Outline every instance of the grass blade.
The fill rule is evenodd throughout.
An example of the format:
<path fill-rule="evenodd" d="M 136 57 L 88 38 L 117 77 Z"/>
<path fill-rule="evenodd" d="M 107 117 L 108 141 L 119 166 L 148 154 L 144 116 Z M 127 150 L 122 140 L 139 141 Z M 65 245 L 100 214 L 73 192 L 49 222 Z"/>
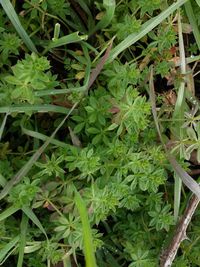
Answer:
<path fill-rule="evenodd" d="M 29 50 L 33 52 L 37 53 L 37 50 L 34 44 L 31 40 L 30 38 L 22 26 L 16 13 L 10 1 L 11 0 L 1 0 L 0 2 L 5 12 L 11 21 L 16 30 Z"/>
<path fill-rule="evenodd" d="M 174 218 L 177 223 L 178 219 L 178 218 L 180 207 L 181 194 L 182 182 L 181 178 L 175 173 L 174 176 L 174 182 L 175 180 L 174 189 Z"/>
<path fill-rule="evenodd" d="M 105 14 L 93 29 L 92 28 L 89 34 L 90 35 L 91 35 L 97 31 L 101 29 L 106 28 L 110 23 L 113 18 L 115 11 L 116 4 L 115 0 L 104 0 L 103 3 L 103 5 L 105 8 L 106 9 Z"/>
<path fill-rule="evenodd" d="M 87 23 L 89 31 L 89 32 L 94 28 L 95 24 L 94 17 L 91 12 L 87 5 L 86 1 L 84 0 L 79 0 L 79 4 L 83 10 L 84 10 L 87 15 Z"/>
<path fill-rule="evenodd" d="M 188 3 L 185 3 L 185 10 L 187 15 L 192 28 L 193 32 L 196 42 L 197 45 L 199 50 L 200 50 L 200 33 L 199 28 L 196 21 L 194 12 L 190 1 L 186 2 Z"/>
<path fill-rule="evenodd" d="M 0 129 L 0 140 L 1 140 L 3 133 L 6 122 L 7 121 L 8 113 L 5 114 L 7 115 L 5 115 L 2 123 Z"/>
<path fill-rule="evenodd" d="M 1 173 L 0 174 L 0 184 L 3 188 L 5 186 L 7 181 Z"/>
<path fill-rule="evenodd" d="M 47 48 L 50 49 L 62 46 L 67 44 L 74 43 L 84 40 L 87 40 L 87 35 L 79 35 L 79 32 L 74 32 L 74 33 L 67 35 L 51 41 L 50 42 Z"/>
<path fill-rule="evenodd" d="M 0 265 L 4 264 L 3 263 L 10 254 L 11 252 L 12 254 L 13 247 L 14 249 L 17 243 L 18 243 L 20 238 L 19 235 L 14 238 L 8 243 L 0 250 Z"/>
<path fill-rule="evenodd" d="M 22 216 L 22 219 L 20 227 L 20 232 L 21 230 L 20 236 L 19 247 L 19 251 L 18 258 L 17 267 L 23 267 L 24 250 L 25 249 L 26 241 L 26 236 L 28 225 L 28 218 L 24 213 Z"/>
<path fill-rule="evenodd" d="M 34 112 L 43 112 L 41 113 L 48 112 L 55 112 L 65 114 L 70 110 L 64 107 L 48 104 L 44 104 L 46 105 L 14 105 L 10 106 L 0 107 L 0 113 L 15 113 Z"/>
<path fill-rule="evenodd" d="M 175 131 L 181 140 L 183 137 L 183 129 L 181 126 L 184 119 L 185 96 L 185 81 L 183 80 L 180 84 L 180 85 L 177 96 L 177 100 L 175 105 L 175 109 L 173 115 L 173 119 L 177 119 L 179 120 L 175 125 Z M 178 13 L 178 28 L 179 42 L 180 60 L 180 64 L 181 74 L 184 76 L 186 73 L 186 63 L 184 45 L 181 20 L 180 10 Z M 174 216 L 176 221 L 178 220 L 178 216 L 180 207 L 181 193 L 182 180 L 175 173 L 174 198 Z"/>
<path fill-rule="evenodd" d="M 150 88 L 149 93 L 153 116 L 157 131 L 161 142 L 164 148 L 165 148 L 165 145 L 163 140 L 162 135 L 160 131 L 159 123 L 158 121 L 156 107 L 156 101 L 154 85 L 153 80 L 153 68 L 151 65 L 150 72 L 149 86 Z"/>
<path fill-rule="evenodd" d="M 79 35 L 79 32 L 74 32 L 74 33 L 55 39 L 54 39 L 48 42 L 46 47 L 42 53 L 42 55 L 44 55 L 50 50 L 54 48 L 58 47 L 72 43 L 80 42 L 84 40 L 87 40 L 88 36 L 86 35 Z"/>
<path fill-rule="evenodd" d="M 35 131 L 30 130 L 26 128 L 25 128 L 23 124 L 21 124 L 21 128 L 23 133 L 34 138 L 44 141 L 46 141 L 49 137 L 45 135 Z M 52 138 L 50 141 L 50 143 L 55 145 L 59 147 L 68 148 L 70 147 L 70 145 L 56 139 Z"/>
<path fill-rule="evenodd" d="M 35 214 L 32 210 L 32 209 L 26 206 L 27 207 L 23 207 L 22 210 L 31 221 L 36 225 L 45 236 L 48 241 L 48 238 L 45 230 L 39 220 Z"/>
<path fill-rule="evenodd" d="M 189 64 L 200 60 L 200 55 L 196 55 L 198 56 L 186 57 L 186 64 Z M 180 66 L 181 62 L 180 64 L 180 60 L 177 60 L 177 62 L 175 64 L 176 67 Z"/>
<path fill-rule="evenodd" d="M 0 221 L 4 220 L 5 219 L 13 214 L 19 210 L 20 208 L 13 205 L 11 206 L 1 213 L 0 214 Z"/>
<path fill-rule="evenodd" d="M 173 156 L 169 154 L 168 157 L 169 160 L 173 168 L 177 174 L 182 180 L 185 185 L 199 198 L 200 201 L 200 187 L 198 183 L 183 169 Z"/>
<path fill-rule="evenodd" d="M 164 20 L 177 9 L 189 0 L 179 0 L 175 3 L 174 3 L 170 6 L 164 11 L 156 17 L 151 19 L 143 24 L 140 32 L 131 34 L 120 43 L 113 49 L 111 51 L 109 59 L 108 58 L 108 63 L 112 62 L 119 54 L 130 46 L 132 45 L 147 34 L 149 32 L 158 25 Z"/>
<path fill-rule="evenodd" d="M 197 5 L 200 7 L 200 0 L 196 0 Z"/>
<path fill-rule="evenodd" d="M 72 92 L 83 92 L 85 89 L 85 87 L 83 86 L 79 87 L 70 88 L 62 89 L 55 89 L 43 90 L 34 92 L 34 95 L 37 96 L 41 97 L 42 96 L 56 95 L 63 94 L 68 94 Z"/>
<path fill-rule="evenodd" d="M 94 267 L 98 266 L 96 264 L 95 256 L 93 248 L 92 235 L 89 221 L 87 212 L 84 201 L 83 200 L 78 192 L 76 192 L 75 197 L 75 202 L 79 212 L 81 218 L 83 230 L 83 234 L 84 250 L 85 259 L 86 263 L 86 267 Z"/>
<path fill-rule="evenodd" d="M 36 241 L 34 242 L 27 242 L 27 244 L 24 249 L 24 253 L 27 254 L 32 253 L 38 250 L 42 247 L 42 242 L 44 241 Z"/>

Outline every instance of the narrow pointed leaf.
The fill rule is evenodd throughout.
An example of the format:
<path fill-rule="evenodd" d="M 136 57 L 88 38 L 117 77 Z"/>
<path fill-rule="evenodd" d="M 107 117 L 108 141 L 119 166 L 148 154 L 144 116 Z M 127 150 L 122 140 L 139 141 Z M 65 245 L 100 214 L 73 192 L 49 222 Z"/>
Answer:
<path fill-rule="evenodd" d="M 2 123 L 0 129 L 0 140 L 1 140 L 3 133 L 6 122 L 7 121 L 8 113 L 5 114 L 7 115 L 5 115 Z"/>
<path fill-rule="evenodd" d="M 17 267 L 23 267 L 24 250 L 25 249 L 26 241 L 26 236 L 28 225 L 28 218 L 24 213 L 22 216 L 21 226 L 20 224 L 20 229 L 21 233 L 20 234 L 19 251 L 18 258 Z"/>
<path fill-rule="evenodd" d="M 100 60 L 100 61 L 97 65 L 95 69 L 93 69 L 91 74 L 88 86 L 88 88 L 90 88 L 103 68 L 103 67 L 106 62 L 108 58 L 109 57 L 113 42 L 114 38 L 110 41 L 110 43 L 104 55 Z"/>
<path fill-rule="evenodd" d="M 200 0 L 196 0 L 196 2 L 200 8 Z"/>
<path fill-rule="evenodd" d="M 79 35 L 79 32 L 75 32 L 75 33 L 70 34 L 59 38 L 51 41 L 50 42 L 48 46 L 49 50 L 50 49 L 62 46 L 68 44 L 83 41 L 81 40 L 85 40 L 87 39 L 87 35 Z"/>
<path fill-rule="evenodd" d="M 10 251 L 15 247 L 18 242 L 20 238 L 20 236 L 18 235 L 5 245 L 0 251 L 0 265 L 2 264 L 5 259 L 5 258 Z"/>
<path fill-rule="evenodd" d="M 41 223 L 35 214 L 32 210 L 31 208 L 27 207 L 23 207 L 22 210 L 31 221 L 38 227 L 45 236 L 48 241 L 48 238 L 46 232 Z"/>
<path fill-rule="evenodd" d="M 13 205 L 14 206 L 11 206 L 1 213 L 0 214 L 0 221 L 1 221 L 7 218 L 19 210 L 20 208 Z"/>
<path fill-rule="evenodd" d="M 195 9 L 194 11 L 192 5 L 190 1 L 188 1 L 185 5 L 185 10 L 187 15 L 192 28 L 192 29 L 196 42 L 197 45 L 199 50 L 200 50 L 200 33 L 198 25 L 196 20 L 195 13 Z M 198 0 L 197 3 L 199 2 Z"/>
<path fill-rule="evenodd" d="M 168 154 L 168 156 L 167 156 L 173 168 L 177 174 L 181 179 L 186 186 L 199 198 L 200 201 L 200 187 L 198 183 L 184 170 L 172 155 Z"/>
<path fill-rule="evenodd" d="M 84 250 L 85 259 L 86 263 L 86 267 L 96 267 L 96 263 L 94 251 L 93 246 L 92 235 L 89 221 L 87 212 L 84 201 L 83 200 L 78 192 L 76 192 L 75 197 L 75 202 L 79 212 L 81 218 L 83 230 L 83 234 Z"/>
<path fill-rule="evenodd" d="M 34 112 L 43 112 L 41 113 L 48 112 L 55 112 L 65 114 L 70 110 L 66 108 L 54 105 L 49 104 L 41 105 L 29 105 L 26 104 L 22 105 L 14 105 L 10 106 L 0 107 L 0 113 L 17 113 Z"/>

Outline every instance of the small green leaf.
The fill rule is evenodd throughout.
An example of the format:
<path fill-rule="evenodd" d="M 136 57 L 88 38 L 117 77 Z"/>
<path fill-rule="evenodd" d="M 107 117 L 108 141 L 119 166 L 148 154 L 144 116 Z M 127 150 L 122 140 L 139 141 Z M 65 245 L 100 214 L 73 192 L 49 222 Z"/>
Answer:
<path fill-rule="evenodd" d="M 100 132 L 99 129 L 92 127 L 91 127 L 87 129 L 87 132 L 91 134 L 98 134 Z"/>
<path fill-rule="evenodd" d="M 109 131 L 111 131 L 117 128 L 118 126 L 118 124 L 114 123 L 110 125 L 107 129 Z"/>

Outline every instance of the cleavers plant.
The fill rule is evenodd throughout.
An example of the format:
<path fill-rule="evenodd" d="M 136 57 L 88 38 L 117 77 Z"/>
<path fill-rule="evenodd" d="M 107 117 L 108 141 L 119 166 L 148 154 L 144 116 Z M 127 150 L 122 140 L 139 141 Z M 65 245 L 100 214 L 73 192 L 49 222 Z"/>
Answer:
<path fill-rule="evenodd" d="M 176 222 L 173 212 L 174 198 L 174 173 L 160 142 L 151 112 L 151 103 L 149 99 L 149 66 L 154 66 L 159 121 L 164 139 L 185 169 L 189 170 L 190 164 L 200 161 L 200 128 L 198 94 L 194 104 L 195 94 L 190 90 L 183 101 L 184 115 L 180 123 L 183 135 L 177 136 L 177 116 L 173 116 L 178 91 L 184 75 L 179 72 L 180 60 L 180 33 L 178 29 L 177 8 L 181 12 L 187 59 L 194 53 L 199 53 L 198 44 L 194 41 L 190 24 L 200 25 L 198 16 L 191 21 L 191 13 L 185 12 L 183 5 L 190 0 L 167 1 L 163 0 L 87 1 L 63 0 L 33 0 L 15 1 L 5 0 L 0 11 L 0 111 L 1 115 L 0 140 L 0 184 L 3 194 L 0 193 L 1 202 L 0 225 L 0 265 L 5 266 L 30 267 L 61 266 L 66 267 L 83 266 L 92 267 L 120 266 L 137 267 L 155 267 L 159 265 L 159 255 Z M 188 232 L 189 240 L 184 241 L 181 245 L 180 253 L 174 262 L 174 266 L 200 266 L 199 247 L 199 211 L 197 211 Z M 179 214 L 185 208 L 189 193 L 184 187 Z M 200 11 L 199 0 L 189 6 L 197 15 Z M 174 94 L 175 100 L 168 97 L 171 90 Z M 41 150 L 41 144 L 49 142 L 46 148 Z M 194 33 L 196 39 L 199 33 L 197 26 Z M 131 45 L 123 46 L 125 39 Z M 196 61 L 193 71 L 198 66 Z M 14 10 L 9 9 L 11 3 Z M 112 49 L 110 42 L 113 37 Z"/>

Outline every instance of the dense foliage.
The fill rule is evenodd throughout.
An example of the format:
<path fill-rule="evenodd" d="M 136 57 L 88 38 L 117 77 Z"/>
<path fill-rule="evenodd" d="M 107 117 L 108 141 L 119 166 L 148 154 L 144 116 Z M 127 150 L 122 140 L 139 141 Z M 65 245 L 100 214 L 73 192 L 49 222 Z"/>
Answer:
<path fill-rule="evenodd" d="M 0 144 L 0 186 L 5 188 L 15 174 L 22 178 L 11 186 L 5 195 L 1 195 L 0 234 L 0 261 L 3 266 L 51 267 L 62 261 L 63 266 L 84 266 L 84 246 L 83 223 L 74 196 L 78 191 L 86 207 L 90 224 L 96 258 L 97 266 L 102 267 L 110 266 L 151 267 L 159 265 L 159 256 L 176 222 L 173 215 L 174 187 L 174 172 L 167 159 L 159 140 L 151 112 L 151 104 L 149 98 L 149 66 L 154 65 L 159 115 L 162 120 L 162 130 L 166 143 L 170 140 L 174 141 L 173 151 L 185 169 L 189 168 L 189 163 L 183 162 L 190 159 L 193 151 L 197 152 L 196 160 L 200 162 L 200 152 L 199 139 L 200 135 L 199 110 L 198 106 L 190 112 L 191 105 L 185 103 L 183 121 L 177 123 L 183 130 L 181 134 L 177 133 L 176 121 L 171 119 L 175 104 L 167 95 L 169 91 L 177 92 L 182 79 L 176 62 L 179 52 L 177 12 L 173 12 L 155 28 L 117 56 L 110 62 L 105 63 L 99 75 L 88 91 L 88 83 L 91 71 L 96 67 L 114 35 L 113 48 L 132 34 L 138 35 L 143 30 L 142 25 L 163 12 L 177 1 L 151 0 L 102 1 L 46 0 L 11 1 L 23 27 L 32 40 L 38 51 L 30 51 L 2 8 L 0 12 L 0 111 L 1 115 Z M 189 240 L 183 242 L 174 266 L 200 266 L 199 245 L 199 211 L 197 211 L 188 232 Z M 52 139 L 46 149 L 25 176 L 17 172 L 27 167 L 32 156 L 52 133 L 70 110 L 70 116 Z M 188 40 L 186 57 L 197 54 L 199 48 L 193 39 L 187 17 L 182 9 L 183 32 Z M 181 211 L 185 208 L 190 191 L 184 190 L 181 202 Z M 195 2 L 193 7 L 199 14 L 200 8 Z"/>

